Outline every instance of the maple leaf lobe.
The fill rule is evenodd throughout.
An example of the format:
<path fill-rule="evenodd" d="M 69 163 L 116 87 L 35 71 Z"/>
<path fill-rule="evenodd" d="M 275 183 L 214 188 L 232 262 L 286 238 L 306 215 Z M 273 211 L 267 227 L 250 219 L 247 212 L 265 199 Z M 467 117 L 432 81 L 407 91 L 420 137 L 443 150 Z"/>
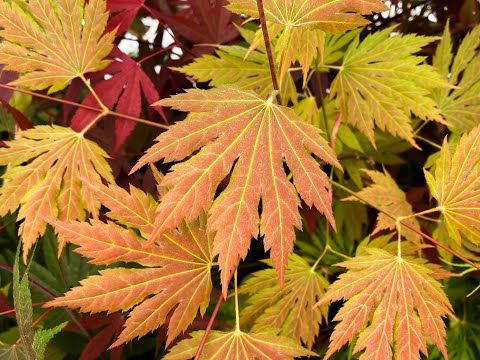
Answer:
<path fill-rule="evenodd" d="M 132 171 L 146 164 L 163 159 L 167 161 L 179 161 L 196 152 L 192 157 L 172 167 L 172 172 L 166 175 L 161 185 L 170 188 L 164 196 L 158 209 L 157 220 L 149 241 L 153 242 L 164 232 L 175 227 L 184 219 L 188 222 L 196 217 L 202 211 L 209 211 L 207 231 L 215 232 L 214 253 L 219 255 L 223 288 L 225 292 L 230 276 L 239 258 L 245 258 L 252 238 L 257 238 L 259 233 L 264 236 L 265 249 L 271 251 L 271 258 L 278 271 L 281 284 L 288 255 L 293 249 L 294 227 L 301 228 L 298 193 L 309 206 L 315 206 L 335 226 L 328 190 L 330 186 L 326 176 L 312 156 L 314 155 L 335 166 L 341 168 L 334 152 L 314 127 L 301 121 L 292 110 L 263 99 L 253 92 L 229 86 L 223 86 L 209 91 L 195 89 L 168 99 L 161 100 L 158 104 L 172 107 L 184 111 L 191 111 L 190 115 L 182 122 L 172 126 L 157 138 L 157 143 L 141 158 Z M 227 188 L 214 200 L 215 192 L 219 184 L 233 169 Z M 284 161 L 293 175 L 293 184 L 288 180 L 284 168 Z M 262 216 L 257 212 L 260 199 L 262 203 Z"/>

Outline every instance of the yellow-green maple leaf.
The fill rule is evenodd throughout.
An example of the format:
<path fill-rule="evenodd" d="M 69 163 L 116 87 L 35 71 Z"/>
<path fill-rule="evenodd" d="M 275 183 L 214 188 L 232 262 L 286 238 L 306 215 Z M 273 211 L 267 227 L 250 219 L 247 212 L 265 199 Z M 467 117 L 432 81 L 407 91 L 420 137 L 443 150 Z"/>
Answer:
<path fill-rule="evenodd" d="M 351 43 L 344 57 L 342 65 L 331 86 L 331 97 L 336 99 L 338 108 L 342 113 L 342 119 L 352 124 L 368 137 L 371 143 L 375 145 L 374 136 L 374 130 L 375 126 L 383 131 L 387 131 L 408 141 L 415 146 L 411 124 L 411 114 L 425 120 L 429 119 L 444 123 L 435 102 L 428 96 L 432 89 L 449 86 L 433 67 L 423 63 L 425 58 L 421 56 L 413 56 L 424 46 L 435 40 L 436 38 L 413 35 L 403 35 L 389 36 L 393 29 L 389 28 L 369 35 L 361 43 L 358 37 Z"/>
<path fill-rule="evenodd" d="M 80 219 L 85 217 L 85 211 L 91 212 L 95 217 L 100 207 L 100 203 L 93 197 L 89 189 L 82 185 L 81 176 L 87 179 L 94 184 L 100 184 L 102 178 L 109 182 L 114 181 L 110 167 L 106 161 L 107 154 L 95 143 L 84 138 L 82 134 L 75 132 L 71 129 L 58 126 L 38 126 L 32 129 L 21 132 L 19 139 L 6 142 L 7 148 L 0 148 L 0 165 L 9 165 L 3 177 L 4 183 L 0 190 L 0 215 L 15 211 L 20 205 L 18 220 L 24 219 L 19 231 L 23 242 L 23 256 L 25 261 L 29 250 L 46 228 L 46 223 L 41 216 L 66 220 Z"/>
<path fill-rule="evenodd" d="M 426 338 L 438 347 L 444 356 L 448 359 L 445 343 L 445 326 L 441 316 L 452 314 L 452 308 L 437 279 L 441 279 L 449 275 L 440 266 L 428 263 L 423 259 L 408 259 L 393 255 L 381 249 L 366 248 L 367 255 L 353 258 L 337 265 L 348 269 L 329 289 L 325 296 L 318 302 L 317 306 L 344 299 L 346 301 L 333 320 L 340 321 L 330 338 L 330 345 L 325 357 L 325 360 L 360 333 L 352 353 L 356 353 L 365 350 L 359 359 L 419 359 L 419 351 L 428 356 Z"/>
<path fill-rule="evenodd" d="M 459 47 L 456 56 L 453 58 L 451 37 L 447 22 L 441 43 L 438 46 L 434 57 L 433 64 L 444 78 L 452 85 L 457 86 L 455 89 L 446 89 L 436 90 L 433 97 L 437 102 L 441 113 L 449 123 L 453 126 L 452 130 L 458 132 L 466 132 L 471 130 L 476 126 L 480 124 L 480 25 L 476 26 L 471 32 L 466 35 Z"/>
<path fill-rule="evenodd" d="M 246 333 L 238 330 L 233 332 L 210 331 L 199 359 L 204 360 L 236 360 L 240 359 L 245 360 L 288 360 L 304 356 L 316 356 L 316 354 L 303 348 L 292 340 L 286 337 L 273 335 L 266 333 Z M 164 360 L 186 360 L 194 357 L 202 339 L 204 331 L 198 331 L 190 334 L 192 337 L 181 341 L 169 351 Z"/>
<path fill-rule="evenodd" d="M 446 139 L 444 140 L 440 156 L 437 160 L 434 174 L 425 171 L 426 180 L 432 195 L 437 200 L 442 216 L 441 229 L 445 230 L 456 243 L 460 245 L 463 236 L 476 245 L 480 244 L 480 125 L 473 129 L 470 133 L 463 135 L 453 154 L 450 150 Z"/>
<path fill-rule="evenodd" d="M 216 53 L 217 56 L 207 55 L 197 58 L 191 63 L 180 68 L 174 69 L 188 75 L 198 81 L 204 82 L 209 81 L 211 86 L 217 86 L 227 84 L 233 84 L 247 90 L 253 90 L 263 97 L 267 97 L 273 89 L 272 81 L 266 54 L 259 51 L 253 51 L 248 54 L 248 59 L 244 59 L 247 54 L 248 49 L 237 45 L 231 46 L 218 46 Z M 282 85 L 281 94 L 282 100 L 286 105 L 289 101 L 296 102 L 297 92 L 292 77 L 287 75 Z"/>
<path fill-rule="evenodd" d="M 395 181 L 387 171 L 382 172 L 377 171 L 363 170 L 374 183 L 369 186 L 364 188 L 360 191 L 357 194 L 366 200 L 371 204 L 377 207 L 385 210 L 397 217 L 407 217 L 414 214 L 412 207 L 408 202 L 404 192 L 398 186 Z M 383 213 L 379 213 L 377 217 L 377 222 L 375 228 L 371 234 L 374 235 L 383 230 L 396 230 L 396 221 Z M 405 238 L 415 242 L 420 242 L 423 238 L 408 228 L 402 227 L 402 234 Z M 414 217 L 404 220 L 415 228 L 420 228 L 418 221 Z M 352 201 L 360 201 L 357 197 L 351 196 L 343 200 Z"/>
<path fill-rule="evenodd" d="M 104 223 L 98 220 L 90 219 L 90 224 L 86 222 L 49 220 L 63 241 L 68 241 L 78 246 L 75 251 L 90 259 L 91 264 L 108 265 L 120 262 L 134 262 L 143 267 L 131 268 L 117 267 L 100 271 L 100 275 L 90 276 L 63 296 L 48 302 L 45 306 L 80 308 L 82 312 L 123 311 L 130 311 L 125 327 L 112 347 L 140 336 L 156 329 L 165 322 L 170 313 L 167 344 L 169 343 L 192 322 L 199 310 L 203 316 L 209 303 L 212 286 L 210 271 L 213 262 L 211 237 L 206 235 L 204 215 L 189 224 L 183 223 L 176 229 L 166 233 L 149 247 L 145 247 L 146 239 L 153 228 L 152 222 L 155 216 L 156 202 L 148 195 L 133 186 L 130 193 L 113 185 L 109 187 L 98 185 L 95 194 L 102 203 L 110 209 L 108 216 L 117 221 Z M 144 238 L 131 229 L 126 229 L 118 224 L 123 224 L 142 231 Z"/>
<path fill-rule="evenodd" d="M 51 1 L 41 0 L 20 1 L 14 0 L 0 2 L 0 37 L 4 38 L 0 46 L 0 62 L 5 64 L 7 69 L 19 72 L 21 76 L 16 80 L 12 84 L 39 90 L 51 87 L 48 92 L 54 92 L 62 89 L 74 78 L 86 73 L 100 70 L 107 66 L 108 61 L 103 59 L 110 53 L 113 46 L 114 32 L 103 34 L 108 17 L 105 0 L 91 0 L 85 5 L 84 1 L 60 0 Z"/>
<path fill-rule="evenodd" d="M 184 218 L 188 222 L 194 219 L 203 210 L 209 212 L 208 231 L 215 234 L 214 254 L 219 254 L 219 263 L 224 294 L 227 290 L 230 278 L 239 260 L 247 255 L 252 237 L 264 236 L 264 243 L 278 272 L 281 284 L 289 253 L 292 253 L 295 236 L 294 227 L 301 228 L 301 223 L 298 208 L 300 195 L 309 206 L 314 205 L 335 226 L 328 189 L 330 185 L 326 176 L 312 156 L 312 154 L 341 169 L 334 152 L 320 135 L 319 130 L 299 120 L 291 109 L 275 104 L 271 97 L 265 100 L 252 91 L 242 90 L 236 87 L 223 86 L 206 91 L 195 89 L 168 99 L 162 100 L 159 104 L 190 112 L 187 118 L 159 136 L 155 145 L 149 149 L 132 171 L 146 164 L 163 159 L 167 161 L 184 161 L 173 166 L 173 171 L 165 176 L 161 186 L 171 187 L 157 209 L 157 217 L 150 241 L 154 241 L 166 231 L 175 228 Z M 229 184 L 219 197 L 214 199 L 218 184 L 232 171 Z M 293 183 L 289 181 L 285 172 L 284 161 L 293 175 Z M 257 210 L 262 200 L 262 216 Z"/>
<path fill-rule="evenodd" d="M 327 280 L 313 269 L 303 258 L 295 254 L 291 254 L 285 273 L 284 287 L 280 289 L 277 275 L 274 269 L 267 269 L 256 272 L 243 283 L 239 289 L 239 294 L 249 294 L 250 296 L 247 301 L 248 305 L 242 310 L 241 324 L 252 325 L 251 332 L 260 332 L 272 328 L 279 334 L 305 344 L 311 349 L 318 334 L 320 325 L 328 318 L 328 306 L 313 307 L 324 293 L 329 284 Z"/>
<path fill-rule="evenodd" d="M 298 59 L 304 76 L 304 84 L 312 62 L 317 56 L 322 54 L 325 36 L 324 32 L 341 32 L 367 24 L 369 22 L 361 15 L 367 15 L 373 12 L 380 12 L 387 9 L 382 0 L 304 0 L 294 1 L 272 0 L 263 0 L 266 21 L 271 25 L 269 28 L 273 38 L 279 35 L 275 48 L 276 62 L 279 66 L 280 80 L 286 74 L 291 63 Z M 255 18 L 259 17 L 257 2 L 253 0 L 230 0 L 227 8 L 235 13 L 248 15 Z M 257 38 L 259 40 L 261 31 L 260 29 Z"/>

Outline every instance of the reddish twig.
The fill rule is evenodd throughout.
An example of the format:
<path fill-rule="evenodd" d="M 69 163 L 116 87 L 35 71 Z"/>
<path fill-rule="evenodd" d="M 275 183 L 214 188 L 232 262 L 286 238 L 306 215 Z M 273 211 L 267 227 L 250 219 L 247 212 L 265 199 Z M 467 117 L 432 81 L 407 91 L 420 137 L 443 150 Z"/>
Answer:
<path fill-rule="evenodd" d="M 0 84 L 0 88 L 3 88 L 28 94 L 36 97 L 69 105 L 100 113 L 101 113 L 105 110 L 103 109 L 87 105 L 66 100 L 47 95 L 34 92 L 23 89 L 13 87 L 8 85 Z M 120 113 L 108 109 L 108 114 L 113 116 L 118 117 L 140 123 L 164 129 L 168 129 L 168 126 L 143 119 Z"/>
<path fill-rule="evenodd" d="M 257 5 L 262 31 L 268 59 L 271 77 L 274 90 L 277 92 L 276 96 L 278 104 L 281 104 L 281 98 L 279 92 L 279 87 L 275 67 L 271 45 L 268 32 L 264 10 L 263 4 L 263 0 L 257 0 Z"/>
<path fill-rule="evenodd" d="M 223 293 L 221 293 L 218 298 L 217 303 L 213 311 L 209 321 L 202 338 L 199 344 L 197 351 L 195 355 L 194 360 L 198 360 L 202 352 L 208 336 L 209 332 L 210 332 L 216 317 L 219 310 L 220 306 L 224 300 Z"/>
<path fill-rule="evenodd" d="M 435 245 L 442 248 L 461 260 L 470 265 L 479 271 L 480 271 L 480 266 L 471 261 L 457 252 L 445 245 L 432 238 L 432 237 L 426 234 L 419 229 L 418 229 L 414 226 L 406 222 L 402 221 L 399 223 L 425 238 L 427 240 L 431 242 Z"/>

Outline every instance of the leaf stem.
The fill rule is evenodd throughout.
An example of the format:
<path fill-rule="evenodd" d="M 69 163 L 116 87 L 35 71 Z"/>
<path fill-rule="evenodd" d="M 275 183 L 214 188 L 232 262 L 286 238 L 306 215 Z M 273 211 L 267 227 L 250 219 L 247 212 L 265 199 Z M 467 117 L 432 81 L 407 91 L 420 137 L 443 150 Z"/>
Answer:
<path fill-rule="evenodd" d="M 433 212 L 437 212 L 441 211 L 441 208 L 437 206 L 438 207 L 433 208 L 417 213 L 405 216 L 402 216 L 398 217 L 398 219 L 403 220 L 405 220 L 416 217 L 422 217 L 422 215 L 428 214 Z"/>
<path fill-rule="evenodd" d="M 234 276 L 234 287 L 235 301 L 235 305 L 236 325 L 236 332 L 240 332 L 240 324 L 239 307 L 238 294 L 237 273 L 237 269 L 235 269 Z"/>
<path fill-rule="evenodd" d="M 480 266 L 471 261 L 457 252 L 445 245 L 439 242 L 423 232 L 419 229 L 412 225 L 400 219 L 399 222 L 402 225 L 413 231 L 435 245 L 447 251 L 471 266 L 480 271 Z M 331 184 L 341 189 L 365 203 L 386 215 L 396 222 L 398 219 L 397 217 L 386 210 L 376 206 L 364 198 L 348 188 L 339 183 L 335 181 L 331 180 Z"/>
<path fill-rule="evenodd" d="M 99 108 L 58 98 L 52 96 L 46 95 L 23 89 L 3 84 L 0 84 L 0 88 L 16 91 L 47 100 L 53 101 L 64 104 L 96 112 L 102 112 L 103 110 Z M 164 129 L 168 129 L 167 125 L 160 124 L 147 120 L 116 112 L 114 111 L 108 110 L 108 115 L 110 115 L 122 118 L 136 122 Z"/>
<path fill-rule="evenodd" d="M 443 148 L 441 146 L 426 138 L 417 134 L 418 135 L 414 135 L 414 139 L 415 138 L 424 142 L 440 150 Z"/>
<path fill-rule="evenodd" d="M 318 67 L 318 59 L 316 59 L 316 68 L 314 69 L 315 77 L 319 91 L 320 97 L 320 104 L 323 117 L 323 121 L 325 129 L 325 131 L 327 135 L 327 139 L 329 142 L 331 138 L 328 129 L 328 124 L 327 115 L 326 111 L 324 98 L 323 85 Z"/>
<path fill-rule="evenodd" d="M 198 360 L 199 359 L 202 352 L 209 333 L 212 327 L 220 307 L 220 306 L 224 300 L 223 293 L 220 293 L 215 307 L 213 311 L 209 321 L 202 338 L 199 344 L 197 351 L 195 355 L 194 360 Z"/>
<path fill-rule="evenodd" d="M 269 65 L 273 88 L 276 92 L 276 96 L 278 104 L 281 104 L 281 99 L 279 91 L 279 87 L 275 68 L 275 64 L 274 60 L 270 41 L 267 27 L 264 9 L 263 4 L 263 0 L 256 0 L 262 31 L 263 36 L 266 49 L 266 53 L 268 58 Z"/>

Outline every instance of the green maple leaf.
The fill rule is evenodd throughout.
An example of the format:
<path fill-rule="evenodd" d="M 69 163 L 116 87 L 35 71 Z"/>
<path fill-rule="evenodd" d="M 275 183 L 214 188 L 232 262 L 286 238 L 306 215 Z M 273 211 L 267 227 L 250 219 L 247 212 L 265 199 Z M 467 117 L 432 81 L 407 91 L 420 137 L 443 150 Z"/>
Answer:
<path fill-rule="evenodd" d="M 406 140 L 416 147 L 411 124 L 411 114 L 425 120 L 432 120 L 445 123 L 435 103 L 429 96 L 430 92 L 436 88 L 449 87 L 433 67 L 423 63 L 425 58 L 421 56 L 413 56 L 424 46 L 435 40 L 436 38 L 413 35 L 402 35 L 390 36 L 392 27 L 368 36 L 361 43 L 358 37 L 352 42 L 344 56 L 343 62 L 331 86 L 331 97 L 336 99 L 338 108 L 342 114 L 342 119 L 356 127 L 367 136 L 371 143 L 375 145 L 374 134 L 375 126 L 383 131 L 387 131 Z"/>
<path fill-rule="evenodd" d="M 100 271 L 99 275 L 90 276 L 63 296 L 48 302 L 45 306 L 80 308 L 82 312 L 123 311 L 130 311 L 125 327 L 117 340 L 111 345 L 114 347 L 156 329 L 165 322 L 170 312 L 167 343 L 169 343 L 192 322 L 198 311 L 203 315 L 209 303 L 212 286 L 210 271 L 213 262 L 211 240 L 206 234 L 204 216 L 189 224 L 182 224 L 175 230 L 164 234 L 159 240 L 149 247 L 145 247 L 146 240 L 133 230 L 124 228 L 118 224 L 124 224 L 135 229 L 141 229 L 147 238 L 153 228 L 152 220 L 155 216 L 156 203 L 152 204 L 152 198 L 137 188 L 131 187 L 130 193 L 115 186 L 106 187 L 100 185 L 95 193 L 111 211 L 107 214 L 117 222 L 103 222 L 92 219 L 88 222 L 70 222 L 50 220 L 60 238 L 79 246 L 75 251 L 86 257 L 91 258 L 90 263 L 107 265 L 119 262 L 135 262 L 142 268 L 130 268 L 118 267 Z"/>
<path fill-rule="evenodd" d="M 325 32 L 341 32 L 359 27 L 369 22 L 361 15 L 367 15 L 373 12 L 380 12 L 387 9 L 382 0 L 304 0 L 287 2 L 280 0 L 263 0 L 265 17 L 269 25 L 269 32 L 273 38 L 279 36 L 275 47 L 276 59 L 279 69 L 281 83 L 291 63 L 298 59 L 304 76 L 304 86 L 312 61 L 319 56 L 323 57 L 323 46 L 325 38 Z M 257 2 L 253 0 L 230 0 L 227 8 L 233 12 L 240 14 L 245 14 L 255 18 L 259 17 Z M 252 49 L 260 42 L 262 30 L 258 30 L 257 41 L 252 45 Z"/>
<path fill-rule="evenodd" d="M 209 213 L 207 231 L 215 233 L 214 254 L 218 254 L 224 295 L 227 290 L 230 277 L 239 259 L 246 256 L 252 237 L 264 236 L 265 249 L 269 250 L 281 282 L 289 253 L 293 251 L 294 227 L 301 228 L 301 222 L 298 210 L 299 200 L 297 191 L 309 206 L 314 205 L 334 225 L 328 179 L 312 157 L 311 153 L 340 168 L 333 151 L 315 128 L 299 120 L 291 109 L 274 104 L 271 97 L 265 100 L 253 92 L 231 87 L 220 87 L 210 90 L 194 90 L 163 100 L 159 104 L 191 112 L 185 120 L 171 127 L 157 138 L 158 143 L 148 150 L 132 170 L 136 170 L 142 166 L 162 159 L 166 161 L 181 161 L 198 150 L 201 150 L 187 160 L 173 166 L 173 171 L 166 175 L 161 185 L 170 188 L 157 209 L 157 218 L 150 242 L 155 241 L 166 231 L 179 225 L 184 217 L 188 223 L 203 210 Z M 234 168 L 227 188 L 214 200 L 215 192 L 219 184 Z M 293 175 L 293 184 L 288 180 L 284 167 L 284 160 Z M 257 211 L 262 200 L 262 217 Z"/>
<path fill-rule="evenodd" d="M 5 69 L 19 72 L 21 76 L 11 84 L 39 90 L 51 87 L 48 92 L 53 92 L 63 89 L 74 78 L 86 73 L 100 70 L 108 65 L 108 61 L 103 59 L 110 53 L 113 46 L 114 32 L 103 34 L 108 17 L 105 0 L 91 0 L 86 4 L 82 1 L 74 1 L 64 0 L 50 1 L 32 0 L 27 2 L 13 1 L 1 1 L 0 6 L 0 35 L 4 41 L 0 46 L 1 62 L 7 65 Z"/>
<path fill-rule="evenodd" d="M 244 282 L 239 289 L 239 294 L 249 294 L 250 296 L 247 301 L 248 305 L 242 312 L 241 324 L 253 324 L 251 332 L 260 332 L 272 328 L 279 334 L 306 344 L 311 349 L 319 332 L 319 327 L 328 317 L 328 306 L 313 307 L 329 285 L 328 281 L 318 273 L 312 270 L 312 266 L 307 263 L 303 258 L 295 254 L 291 254 L 285 273 L 284 287 L 280 290 L 276 273 L 273 269 L 262 270 L 255 273 Z"/>
<path fill-rule="evenodd" d="M 466 132 L 471 130 L 480 123 L 480 26 L 476 26 L 471 32 L 466 35 L 459 47 L 455 57 L 452 55 L 452 45 L 451 36 L 449 30 L 449 24 L 447 23 L 441 42 L 438 46 L 434 57 L 433 64 L 444 78 L 452 85 L 457 87 L 454 89 L 446 89 L 436 90 L 433 97 L 437 102 L 441 113 L 449 123 L 453 126 L 452 130 L 458 132 Z"/>
<path fill-rule="evenodd" d="M 272 92 L 273 88 L 267 55 L 259 50 L 250 52 L 247 48 L 236 45 L 231 46 L 218 46 L 216 52 L 216 56 L 210 55 L 204 55 L 196 59 L 191 63 L 175 70 L 183 73 L 193 78 L 198 81 L 205 82 L 209 81 L 209 85 L 214 86 L 233 84 L 243 89 L 256 91 L 262 97 L 266 97 Z M 285 78 L 280 91 L 283 103 L 293 102 L 297 102 L 297 92 L 292 77 L 288 74 Z M 251 37 L 250 31 L 241 28 L 241 33 L 248 41 Z"/>
<path fill-rule="evenodd" d="M 246 333 L 238 330 L 233 332 L 210 331 L 208 335 L 206 343 L 200 356 L 201 360 L 235 360 L 239 359 L 252 360 L 258 359 L 267 360 L 287 360 L 303 356 L 315 356 L 316 354 L 303 348 L 287 337 L 273 335 L 266 333 Z M 194 357 L 204 333 L 204 331 L 198 331 L 191 334 L 191 338 L 183 340 L 173 347 L 164 360 L 186 360 Z"/>
<path fill-rule="evenodd" d="M 22 137 L 16 140 L 6 142 L 7 148 L 0 148 L 0 165 L 10 165 L 2 177 L 5 181 L 0 190 L 0 216 L 16 210 L 20 206 L 18 220 L 24 219 L 19 232 L 22 237 L 23 247 L 23 256 L 25 261 L 29 250 L 36 241 L 38 237 L 44 234 L 47 223 L 39 214 L 45 217 L 56 218 L 63 220 L 83 219 L 87 211 L 96 216 L 100 207 L 99 201 L 94 198 L 88 189 L 82 185 L 81 176 L 87 179 L 94 184 L 100 184 L 102 178 L 110 183 L 114 182 L 110 167 L 106 161 L 107 154 L 95 143 L 84 138 L 83 135 L 68 128 L 57 126 L 38 126 L 32 129 L 21 132 Z M 60 243 L 59 252 L 64 244 Z"/>
<path fill-rule="evenodd" d="M 419 351 L 427 356 L 427 338 L 437 346 L 444 356 L 448 359 L 445 343 L 445 326 L 441 316 L 451 315 L 452 308 L 438 280 L 449 274 L 439 266 L 427 263 L 422 259 L 408 259 L 393 255 L 381 249 L 365 248 L 368 255 L 355 257 L 337 265 L 348 269 L 329 289 L 323 298 L 318 302 L 317 306 L 344 299 L 345 303 L 333 319 L 339 322 L 331 336 L 330 343 L 325 359 L 330 357 L 346 343 L 360 333 L 352 353 L 356 353 L 365 350 L 359 359 L 419 359 Z"/>
<path fill-rule="evenodd" d="M 475 245 L 480 244 L 480 150 L 480 126 L 477 126 L 470 132 L 462 136 L 453 155 L 445 138 L 440 155 L 437 160 L 434 174 L 425 170 L 425 176 L 432 195 L 438 202 L 439 209 L 442 213 L 440 231 L 447 233 L 457 244 L 461 244 L 463 235 Z"/>

